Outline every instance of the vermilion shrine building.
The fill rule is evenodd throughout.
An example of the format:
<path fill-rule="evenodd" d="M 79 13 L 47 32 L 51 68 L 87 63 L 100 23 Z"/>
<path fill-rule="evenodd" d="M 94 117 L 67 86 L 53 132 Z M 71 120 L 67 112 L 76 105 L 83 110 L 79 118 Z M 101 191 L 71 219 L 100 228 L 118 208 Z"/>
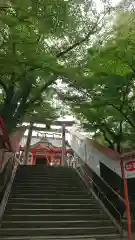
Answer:
<path fill-rule="evenodd" d="M 51 139 L 53 140 L 43 139 L 45 140 L 40 140 L 36 143 L 31 145 L 30 148 L 28 160 L 27 164 L 32 165 L 38 164 L 53 165 L 58 165 L 61 163 L 62 159 L 62 144 L 60 139 Z M 65 149 L 65 157 L 68 153 L 70 154 L 72 153 L 72 149 L 66 146 Z M 20 151 L 24 152 L 25 148 L 26 147 L 21 147 Z M 22 159 L 24 155 L 22 153 Z"/>

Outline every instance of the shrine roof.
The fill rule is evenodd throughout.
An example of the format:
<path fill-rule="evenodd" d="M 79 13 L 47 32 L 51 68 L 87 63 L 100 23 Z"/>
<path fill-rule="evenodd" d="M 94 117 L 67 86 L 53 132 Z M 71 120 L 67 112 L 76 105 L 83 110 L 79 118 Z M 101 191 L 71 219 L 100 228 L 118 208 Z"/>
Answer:
<path fill-rule="evenodd" d="M 47 138 L 45 139 L 41 139 L 36 141 L 36 139 L 33 141 L 32 139 L 32 143 L 30 147 L 31 148 L 35 148 L 39 146 L 42 148 L 47 148 L 45 147 L 54 148 L 62 148 L 62 139 L 55 139 L 51 138 Z M 66 147 L 67 149 L 71 149 L 67 146 Z M 22 147 L 23 147 L 26 145 L 24 144 Z"/>

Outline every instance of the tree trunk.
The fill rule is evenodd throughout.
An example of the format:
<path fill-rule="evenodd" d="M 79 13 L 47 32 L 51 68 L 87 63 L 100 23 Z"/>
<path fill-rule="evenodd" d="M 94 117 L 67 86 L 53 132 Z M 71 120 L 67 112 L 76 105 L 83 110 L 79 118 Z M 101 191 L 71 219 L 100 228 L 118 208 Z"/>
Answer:
<path fill-rule="evenodd" d="M 5 102 L 0 114 L 3 118 L 8 134 L 10 134 L 20 121 L 23 120 L 23 117 L 26 111 L 27 104 L 27 100 L 28 100 L 31 89 L 31 83 L 26 87 L 27 86 L 22 87 L 21 92 L 20 90 L 14 94 L 14 92 L 10 93 L 6 96 Z"/>

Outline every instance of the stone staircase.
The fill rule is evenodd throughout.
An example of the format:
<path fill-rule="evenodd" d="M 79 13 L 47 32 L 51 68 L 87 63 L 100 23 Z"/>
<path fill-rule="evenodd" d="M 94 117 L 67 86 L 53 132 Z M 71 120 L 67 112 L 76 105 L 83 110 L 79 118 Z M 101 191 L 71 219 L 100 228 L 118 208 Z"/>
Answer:
<path fill-rule="evenodd" d="M 95 240 L 116 239 L 120 237 L 120 235 L 117 230 L 108 217 L 103 211 L 92 195 L 88 193 L 82 181 L 74 169 L 66 167 L 55 167 L 33 166 L 20 166 L 17 172 L 7 206 L 2 221 L 0 232 L 0 239 L 5 240 L 22 240 L 57 239 L 86 239 Z"/>

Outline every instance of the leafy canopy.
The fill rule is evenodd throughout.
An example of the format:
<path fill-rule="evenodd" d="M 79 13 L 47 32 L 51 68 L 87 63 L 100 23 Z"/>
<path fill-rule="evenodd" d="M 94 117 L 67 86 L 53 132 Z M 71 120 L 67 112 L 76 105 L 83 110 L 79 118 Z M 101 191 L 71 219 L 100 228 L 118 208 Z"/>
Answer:
<path fill-rule="evenodd" d="M 135 13 L 128 6 L 125 11 L 125 7 L 122 8 L 122 2 L 120 8 L 116 10 L 114 21 L 111 27 L 109 25 L 109 30 L 103 32 L 100 36 L 103 41 L 99 41 L 98 37 L 89 49 L 88 53 L 81 63 L 79 68 L 74 75 L 74 80 L 71 79 L 68 91 L 61 93 L 59 92 L 60 97 L 69 104 L 76 117 L 79 118 L 85 128 L 94 134 L 95 138 L 119 152 L 123 152 L 123 148 L 128 148 L 134 145 L 133 141 L 135 134 L 135 94 L 135 57 L 135 32 L 134 25 Z"/>
<path fill-rule="evenodd" d="M 8 2 L 2 8 L 0 5 L 0 75 L 1 97 L 0 113 L 3 117 L 9 133 L 15 128 L 18 123 L 22 122 L 31 105 L 33 109 L 41 105 L 44 97 L 43 94 L 57 79 L 68 75 L 71 69 L 78 64 L 78 59 L 83 58 L 83 56 L 87 51 L 86 45 L 90 41 L 93 34 L 97 34 L 101 28 L 104 14 L 108 11 L 105 3 L 105 8 L 102 14 L 97 12 L 94 1 L 78 1 L 72 0 L 68 1 L 60 0 L 22 0 L 13 0 Z"/>

